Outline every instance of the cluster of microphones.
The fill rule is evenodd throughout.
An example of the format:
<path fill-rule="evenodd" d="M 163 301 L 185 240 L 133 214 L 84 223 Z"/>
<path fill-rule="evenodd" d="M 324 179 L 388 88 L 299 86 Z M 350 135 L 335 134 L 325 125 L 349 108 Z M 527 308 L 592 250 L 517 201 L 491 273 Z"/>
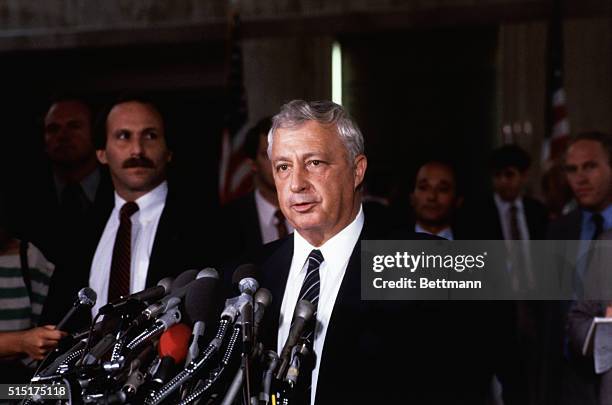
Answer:
<path fill-rule="evenodd" d="M 222 288 L 217 271 L 211 268 L 185 271 L 177 277 L 163 279 L 156 286 L 125 297 L 101 307 L 89 330 L 68 336 L 42 363 L 32 379 L 31 383 L 62 384 L 68 387 L 68 404 L 212 404 L 233 405 L 290 404 L 296 396 L 299 376 L 312 371 L 313 360 L 312 349 L 302 335 L 305 323 L 313 321 L 313 305 L 304 300 L 297 303 L 288 339 L 280 354 L 263 348 L 259 334 L 264 312 L 272 300 L 270 291 L 258 285 L 255 265 L 246 264 L 236 267 L 232 279 L 237 288 L 237 296 L 221 301 Z M 57 326 L 60 330 L 76 311 L 93 308 L 97 295 L 89 288 L 82 288 L 71 310 Z M 42 399 L 32 398 L 25 403 L 43 403 Z"/>

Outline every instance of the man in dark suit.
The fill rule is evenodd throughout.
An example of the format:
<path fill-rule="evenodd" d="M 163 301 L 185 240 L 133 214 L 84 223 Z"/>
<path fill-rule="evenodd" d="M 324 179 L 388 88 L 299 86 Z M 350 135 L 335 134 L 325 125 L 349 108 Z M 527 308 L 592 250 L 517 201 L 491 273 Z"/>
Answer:
<path fill-rule="evenodd" d="M 269 153 L 281 209 L 296 231 L 290 236 L 265 247 L 268 254 L 262 264 L 261 284 L 271 289 L 274 297 L 273 306 L 267 315 L 266 345 L 280 353 L 288 334 L 295 306 L 299 299 L 307 299 L 314 304 L 316 322 L 311 324 L 303 335 L 308 346 L 316 355 L 314 369 L 302 371 L 299 403 L 330 403 L 334 400 L 349 404 L 356 394 L 351 385 L 358 374 L 351 365 L 358 356 L 360 334 L 358 328 L 363 321 L 360 298 L 359 243 L 364 227 L 364 218 L 361 206 L 361 188 L 368 161 L 363 153 L 363 138 L 359 130 L 341 107 L 331 102 L 307 102 L 296 100 L 283 106 L 280 113 L 274 117 L 269 139 Z"/>
<path fill-rule="evenodd" d="M 255 190 L 223 207 L 222 214 L 223 229 L 226 233 L 223 238 L 226 242 L 224 247 L 232 249 L 224 254 L 228 258 L 237 253 L 252 252 L 265 244 L 286 236 L 294 230 L 284 217 L 279 207 L 278 199 L 270 162 L 267 153 L 268 143 L 267 138 L 271 125 L 271 117 L 265 117 L 248 131 L 244 145 L 244 150 L 251 163 Z"/>
<path fill-rule="evenodd" d="M 45 152 L 51 170 L 23 184 L 24 189 L 17 193 L 18 203 L 15 210 L 19 219 L 18 231 L 19 236 L 36 244 L 52 262 L 61 269 L 75 263 L 72 259 L 77 250 L 79 240 L 73 236 L 86 232 L 94 211 L 112 206 L 112 184 L 107 171 L 101 168 L 96 158 L 93 137 L 93 113 L 89 103 L 80 98 L 72 96 L 65 96 L 54 99 L 45 115 L 43 128 Z"/>
<path fill-rule="evenodd" d="M 491 197 L 475 203 L 472 207 L 467 207 L 466 214 L 463 219 L 466 229 L 471 229 L 469 239 L 492 240 L 536 240 L 545 238 L 548 215 L 543 204 L 524 195 L 524 189 L 527 181 L 531 160 L 526 151 L 516 145 L 505 145 L 493 151 L 490 160 L 490 167 L 494 193 Z"/>
<path fill-rule="evenodd" d="M 104 116 L 103 125 L 97 139 L 97 156 L 102 164 L 108 165 L 115 190 L 115 207 L 100 213 L 98 222 L 88 244 L 88 261 L 82 265 L 87 270 L 67 275 L 53 282 L 51 288 L 52 318 L 65 313 L 79 288 L 89 285 L 96 291 L 98 299 L 91 313 L 96 314 L 99 307 L 121 296 L 136 292 L 156 284 L 162 278 L 178 274 L 182 271 L 204 265 L 207 258 L 204 254 L 215 250 L 203 249 L 204 226 L 199 213 L 203 210 L 188 206 L 169 188 L 167 180 L 167 167 L 172 158 L 165 123 L 159 110 L 152 100 L 138 96 L 125 96 L 114 103 Z"/>
<path fill-rule="evenodd" d="M 362 184 L 367 165 L 361 132 L 340 106 L 328 101 L 310 102 L 295 100 L 283 106 L 280 113 L 274 117 L 269 139 L 269 152 L 281 209 L 296 230 L 291 236 L 264 246 L 256 262 L 261 265 L 260 283 L 271 290 L 274 299 L 265 316 L 261 339 L 266 347 L 280 353 L 286 341 L 297 302 L 301 299 L 310 300 L 315 308 L 314 324 L 307 326 L 302 334 L 303 343 L 316 355 L 313 369 L 301 368 L 295 392 L 298 397 L 292 403 L 341 404 L 402 403 L 437 404 L 468 404 L 483 403 L 490 378 L 489 365 L 494 359 L 480 345 L 498 345 L 500 340 L 484 338 L 490 334 L 483 334 L 474 339 L 472 334 L 453 335 L 460 325 L 483 325 L 483 318 L 469 313 L 449 317 L 448 306 L 414 301 L 361 301 L 361 239 L 383 239 L 369 227 L 361 205 Z M 442 382 L 434 376 L 439 373 L 450 376 Z M 459 342 L 461 346 L 448 345 L 448 340 Z M 465 353 L 458 362 L 457 352 Z"/>
<path fill-rule="evenodd" d="M 433 160 L 425 163 L 418 169 L 413 190 L 410 198 L 415 216 L 414 231 L 426 233 L 452 240 L 461 238 L 461 232 L 457 235 L 457 229 L 454 222 L 457 209 L 461 206 L 463 199 L 459 191 L 455 171 L 450 163 Z"/>

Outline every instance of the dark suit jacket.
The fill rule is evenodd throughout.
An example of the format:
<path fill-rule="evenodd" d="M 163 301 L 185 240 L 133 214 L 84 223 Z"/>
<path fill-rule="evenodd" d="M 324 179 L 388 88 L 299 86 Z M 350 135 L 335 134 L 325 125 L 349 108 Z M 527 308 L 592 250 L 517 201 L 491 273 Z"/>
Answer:
<path fill-rule="evenodd" d="M 582 213 L 580 209 L 576 208 L 567 214 L 550 223 L 547 233 L 547 239 L 552 240 L 580 240 L 582 221 Z"/>
<path fill-rule="evenodd" d="M 162 278 L 170 276 L 174 277 L 188 269 L 199 269 L 216 264 L 214 240 L 205 217 L 200 210 L 185 203 L 170 189 L 157 229 L 147 272 L 146 288 L 153 286 Z M 48 323 L 57 323 L 69 309 L 75 299 L 79 289 L 88 285 L 91 266 L 98 242 L 102 234 L 109 216 L 112 211 L 112 207 L 98 214 L 92 226 L 92 232 L 83 236 L 83 251 L 78 255 L 81 263 L 80 267 L 68 269 L 58 269 L 51 282 L 48 298 L 41 318 Z M 68 326 L 70 331 L 87 325 L 90 320 L 90 310 L 84 313 Z M 215 215 L 207 211 L 211 216 Z"/>
<path fill-rule="evenodd" d="M 471 206 L 467 206 L 462 212 L 459 224 L 461 229 L 467 231 L 462 239 L 483 240 L 504 240 L 503 233 L 498 211 L 494 200 L 492 197 L 484 201 L 476 203 Z M 548 219 L 546 208 L 538 201 L 527 197 L 523 197 L 523 204 L 529 235 L 531 240 L 536 240 L 545 239 Z"/>
<path fill-rule="evenodd" d="M 489 303 L 401 301 L 361 301 L 361 245 L 359 241 L 354 248 L 337 297 L 328 329 L 319 373 L 316 405 L 335 404 L 411 403 L 422 405 L 473 404 L 484 404 L 493 373 L 503 357 L 510 357 L 515 354 L 504 343 L 513 333 L 505 327 L 507 317 L 497 311 L 498 307 Z M 287 238 L 264 246 L 259 262 L 261 266 L 260 284 L 270 289 L 274 298 L 265 315 L 262 340 L 267 348 L 276 351 L 280 311 L 293 253 L 293 238 Z M 384 239 L 379 235 L 371 235 L 366 220 L 360 239 Z M 411 233 L 406 239 L 433 238 L 427 235 Z M 500 328 L 498 320 L 504 321 Z"/>
<path fill-rule="evenodd" d="M 16 234 L 22 239 L 30 241 L 42 250 L 46 258 L 58 266 L 62 267 L 74 265 L 74 251 L 82 248 L 82 233 L 87 233 L 98 212 L 109 210 L 113 208 L 113 187 L 110 175 L 105 167 L 100 167 L 100 180 L 91 207 L 79 218 L 74 220 L 78 223 L 77 229 L 73 229 L 69 226 L 71 218 L 64 217 L 61 211 L 56 188 L 51 172 L 42 178 L 20 185 L 24 188 L 16 194 L 15 210 L 17 221 L 15 228 Z"/>
<path fill-rule="evenodd" d="M 255 194 L 252 192 L 223 207 L 221 213 L 223 234 L 222 239 L 224 240 L 223 253 L 224 258 L 231 258 L 232 255 L 255 251 L 263 245 L 259 220 L 255 199 Z"/>

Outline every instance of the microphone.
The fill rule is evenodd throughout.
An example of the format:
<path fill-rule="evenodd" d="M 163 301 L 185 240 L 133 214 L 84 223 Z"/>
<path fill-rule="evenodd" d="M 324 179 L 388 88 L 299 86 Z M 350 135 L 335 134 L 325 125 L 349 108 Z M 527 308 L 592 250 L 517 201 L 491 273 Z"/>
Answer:
<path fill-rule="evenodd" d="M 151 345 L 145 348 L 135 359 L 131 361 L 127 378 L 121 390 L 125 395 L 125 400 L 133 398 L 136 394 L 139 388 L 145 381 L 147 373 L 140 370 L 141 367 L 149 365 L 154 359 L 155 355 L 154 347 Z"/>
<path fill-rule="evenodd" d="M 253 299 L 253 295 L 259 286 L 257 280 L 255 279 L 256 271 L 256 267 L 252 264 L 243 264 L 236 268 L 232 276 L 232 283 L 237 285 L 240 292 L 240 296 L 227 299 L 225 307 L 220 317 L 230 320 L 232 324 L 240 313 L 249 317 L 245 312 L 243 307 L 247 304 L 252 304 Z M 252 322 L 252 308 L 250 317 Z M 248 321 L 248 319 L 243 319 L 243 321 Z"/>
<path fill-rule="evenodd" d="M 57 325 L 56 328 L 58 330 L 62 330 L 71 317 L 75 314 L 78 309 L 84 306 L 90 308 L 94 306 L 96 302 L 97 296 L 96 292 L 92 289 L 88 287 L 83 287 L 85 288 L 80 289 L 77 295 L 77 298 L 74 303 L 72 307 L 68 312 Z"/>
<path fill-rule="evenodd" d="M 270 304 L 272 301 L 272 296 L 271 292 L 267 289 L 262 287 L 258 289 L 254 296 L 255 305 L 254 306 L 254 336 L 257 337 L 258 333 L 259 326 L 263 318 L 265 310 Z"/>
<path fill-rule="evenodd" d="M 176 370 L 176 366 L 184 361 L 186 356 L 191 332 L 190 328 L 182 322 L 173 326 L 167 330 L 161 335 L 158 346 L 158 352 L 160 359 L 159 365 L 152 379 L 150 390 L 156 390 L 168 381 L 174 374 Z"/>
<path fill-rule="evenodd" d="M 249 263 L 240 265 L 236 268 L 232 276 L 232 281 L 234 284 L 238 284 L 238 288 L 241 294 L 246 294 L 252 296 L 259 287 L 259 285 L 255 277 L 257 273 L 257 269 L 255 265 Z"/>
<path fill-rule="evenodd" d="M 136 301 L 140 302 L 156 300 L 169 293 L 171 286 L 173 283 L 173 278 L 168 277 L 159 281 L 155 287 L 151 287 L 136 293 L 125 296 L 111 303 L 106 304 L 99 309 L 99 314 L 107 314 L 118 309 L 131 302 Z"/>
<path fill-rule="evenodd" d="M 293 347 L 297 344 L 300 337 L 306 324 L 311 320 L 314 313 L 314 308 L 311 302 L 304 300 L 300 300 L 296 305 L 293 317 L 293 319 L 287 339 L 279 357 L 281 360 L 281 364 L 277 373 L 276 377 L 278 380 L 282 380 L 287 370 L 289 363 L 289 358 Z"/>
<path fill-rule="evenodd" d="M 211 277 L 205 277 L 197 280 L 197 284 L 187 292 L 184 301 L 186 323 L 193 325 L 193 330 L 191 343 L 186 360 L 186 365 L 199 356 L 200 342 L 207 326 L 211 323 L 218 312 L 219 307 L 218 288 L 218 279 Z M 218 275 L 215 270 L 215 275 Z"/>
<path fill-rule="evenodd" d="M 139 315 L 132 321 L 131 326 L 134 327 L 138 327 L 145 322 L 154 318 L 163 313 L 167 312 L 171 309 L 179 305 L 187 290 L 198 274 L 198 270 L 187 270 L 179 275 L 172 284 L 171 292 L 158 302 L 150 305 Z"/>
<path fill-rule="evenodd" d="M 171 357 L 176 365 L 183 362 L 186 359 L 189 340 L 191 335 L 191 329 L 183 323 L 179 323 L 172 326 L 161 335 L 158 346 L 158 353 L 161 358 L 166 357 Z"/>
<path fill-rule="evenodd" d="M 262 390 L 259 395 L 259 400 L 264 402 L 265 405 L 267 405 L 270 401 L 270 394 L 273 376 L 277 366 L 279 362 L 279 358 L 276 352 L 269 350 L 264 353 L 265 359 L 266 368 L 263 374 L 262 379 Z"/>

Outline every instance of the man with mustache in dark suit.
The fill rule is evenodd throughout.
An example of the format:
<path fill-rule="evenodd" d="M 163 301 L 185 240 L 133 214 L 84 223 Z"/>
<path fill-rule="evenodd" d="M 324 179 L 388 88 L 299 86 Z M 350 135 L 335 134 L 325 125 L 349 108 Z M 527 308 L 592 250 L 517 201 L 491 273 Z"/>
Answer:
<path fill-rule="evenodd" d="M 210 258 L 205 255 L 213 250 L 202 249 L 204 222 L 200 220 L 205 210 L 197 209 L 184 199 L 180 199 L 176 190 L 170 187 L 167 180 L 168 166 L 172 159 L 166 123 L 158 107 L 151 98 L 139 95 L 131 95 L 120 98 L 107 109 L 96 137 L 96 152 L 98 160 L 109 168 L 115 191 L 113 212 L 101 212 L 90 245 L 89 263 L 83 263 L 83 267 L 92 270 L 70 275 L 69 280 L 56 280 L 57 289 L 64 298 L 64 305 L 55 305 L 55 313 L 63 313 L 56 309 L 70 304 L 79 288 L 89 285 L 97 294 L 97 301 L 90 315 L 95 315 L 100 307 L 119 298 L 155 285 L 162 278 L 176 275 L 185 270 L 192 268 L 204 267 Z M 69 286 L 70 294 L 64 287 Z"/>

